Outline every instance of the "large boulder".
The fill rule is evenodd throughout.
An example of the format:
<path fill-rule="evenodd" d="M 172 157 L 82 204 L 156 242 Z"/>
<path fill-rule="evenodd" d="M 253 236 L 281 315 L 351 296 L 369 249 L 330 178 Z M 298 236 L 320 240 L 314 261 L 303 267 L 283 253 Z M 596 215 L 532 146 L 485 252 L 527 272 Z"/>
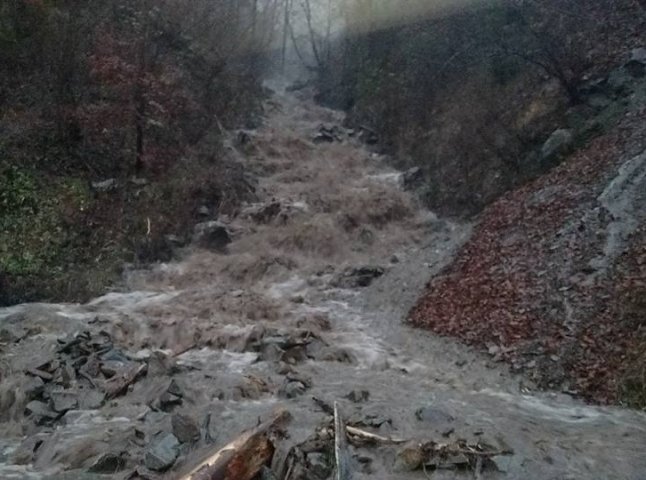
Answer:
<path fill-rule="evenodd" d="M 542 147 L 541 152 L 541 157 L 543 161 L 551 161 L 556 159 L 569 152 L 574 142 L 574 136 L 570 130 L 564 129 L 558 129 L 552 133 Z"/>
<path fill-rule="evenodd" d="M 232 241 L 227 227 L 223 224 L 217 221 L 210 221 L 195 225 L 192 242 L 197 246 L 208 249 L 221 251 Z"/>
<path fill-rule="evenodd" d="M 179 450 L 180 444 L 177 438 L 171 434 L 167 434 L 155 440 L 148 448 L 145 453 L 144 458 L 145 466 L 151 470 L 156 471 L 164 471 L 170 468 L 175 462 L 179 454 Z"/>
<path fill-rule="evenodd" d="M 633 77 L 640 78 L 646 76 L 646 48 L 636 48 L 631 51 L 631 55 L 629 61 L 625 64 L 625 68 Z"/>

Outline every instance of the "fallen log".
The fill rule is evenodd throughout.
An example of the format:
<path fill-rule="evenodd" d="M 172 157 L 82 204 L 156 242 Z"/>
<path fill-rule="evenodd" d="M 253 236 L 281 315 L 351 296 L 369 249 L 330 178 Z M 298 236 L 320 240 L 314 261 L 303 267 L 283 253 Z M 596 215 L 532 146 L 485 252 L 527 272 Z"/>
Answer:
<path fill-rule="evenodd" d="M 354 439 L 357 443 L 386 444 L 400 444 L 407 443 L 408 440 L 401 439 L 381 436 L 358 428 L 347 425 L 346 430 L 350 437 L 351 443 Z"/>
<path fill-rule="evenodd" d="M 269 463 L 274 453 L 273 437 L 290 418 L 289 412 L 283 411 L 251 430 L 242 434 L 237 438 L 214 453 L 209 453 L 207 457 L 186 473 L 180 474 L 174 480 L 251 480 L 261 471 L 262 467 Z"/>
<path fill-rule="evenodd" d="M 334 426 L 335 434 L 334 447 L 336 467 L 335 480 L 351 480 L 352 477 L 348 459 L 346 430 L 344 422 L 339 409 L 338 403 L 334 402 Z"/>

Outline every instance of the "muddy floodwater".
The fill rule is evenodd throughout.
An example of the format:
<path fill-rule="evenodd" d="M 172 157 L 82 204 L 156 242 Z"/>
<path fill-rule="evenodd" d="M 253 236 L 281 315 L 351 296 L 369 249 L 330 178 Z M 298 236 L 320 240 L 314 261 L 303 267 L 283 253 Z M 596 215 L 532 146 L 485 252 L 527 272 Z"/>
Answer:
<path fill-rule="evenodd" d="M 0 310 L 0 479 L 137 478 L 131 473 L 140 465 L 171 478 L 199 455 L 199 450 L 220 446 L 282 407 L 293 415 L 281 450 L 308 439 L 329 417 L 319 405 L 338 403 L 348 422 L 383 436 L 446 442 L 462 439 L 514 452 L 495 459 L 495 467 L 476 472 L 480 478 L 538 479 L 646 479 L 646 415 L 629 410 L 588 406 L 563 394 L 534 392 L 530 384 L 487 356 L 404 325 L 403 320 L 430 277 L 444 267 L 468 237 L 472 226 L 442 219 L 423 209 L 406 189 L 406 176 L 388 167 L 385 159 L 363 147 L 361 132 L 344 129 L 342 114 L 316 106 L 305 92 L 286 94 L 278 84 L 267 103 L 263 127 L 231 136 L 231 150 L 259 180 L 257 203 L 243 206 L 238 215 L 216 219 L 230 236 L 230 244 L 213 249 L 185 247 L 176 261 L 128 274 L 127 288 L 81 305 L 22 305 Z M 437 479 L 474 478 L 473 470 L 460 468 L 402 470 L 396 445 L 351 446 L 354 478 L 395 479 Z M 320 463 L 317 475 L 326 472 L 325 458 L 307 460 Z M 169 459 L 151 448 L 171 450 Z"/>

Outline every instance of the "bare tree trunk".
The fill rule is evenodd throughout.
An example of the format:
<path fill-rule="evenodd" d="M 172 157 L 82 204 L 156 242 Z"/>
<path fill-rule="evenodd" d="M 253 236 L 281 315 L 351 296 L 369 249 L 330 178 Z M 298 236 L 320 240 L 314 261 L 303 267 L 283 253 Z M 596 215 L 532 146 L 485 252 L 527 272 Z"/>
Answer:
<path fill-rule="evenodd" d="M 284 14 L 283 29 L 282 40 L 281 63 L 281 69 L 284 73 L 285 69 L 287 50 L 287 43 L 289 32 L 289 28 L 291 4 L 291 0 L 284 0 Z"/>

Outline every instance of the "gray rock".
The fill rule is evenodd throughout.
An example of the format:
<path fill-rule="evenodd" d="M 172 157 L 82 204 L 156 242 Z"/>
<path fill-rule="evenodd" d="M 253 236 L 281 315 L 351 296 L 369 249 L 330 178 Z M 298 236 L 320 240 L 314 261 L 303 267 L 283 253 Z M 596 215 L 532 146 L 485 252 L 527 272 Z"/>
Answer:
<path fill-rule="evenodd" d="M 129 180 L 130 183 L 136 186 L 145 186 L 149 184 L 150 183 L 147 178 L 137 177 L 132 176 Z"/>
<path fill-rule="evenodd" d="M 552 133 L 541 149 L 541 156 L 544 161 L 551 161 L 567 153 L 571 148 L 574 141 L 574 137 L 571 131 L 566 129 L 558 129 Z"/>
<path fill-rule="evenodd" d="M 379 266 L 369 266 L 353 267 L 344 270 L 333 282 L 334 286 L 342 288 L 347 288 L 368 287 L 375 279 L 384 275 L 385 269 Z"/>
<path fill-rule="evenodd" d="M 422 184 L 424 179 L 424 175 L 422 169 L 418 167 L 414 167 L 402 173 L 402 185 L 405 190 L 410 190 L 414 189 L 418 187 Z"/>
<path fill-rule="evenodd" d="M 59 416 L 53 411 L 52 411 L 46 403 L 34 400 L 28 403 L 25 408 L 25 412 L 34 416 L 39 417 L 53 419 Z"/>
<path fill-rule="evenodd" d="M 449 414 L 440 409 L 433 407 L 428 406 L 420 408 L 415 412 L 415 416 L 419 421 L 426 422 L 430 423 L 434 425 L 441 425 L 452 422 L 456 419 Z"/>
<path fill-rule="evenodd" d="M 119 454 L 109 453 L 101 454 L 92 464 L 87 471 L 91 473 L 108 474 L 113 474 L 122 470 L 126 467 L 128 454 L 124 451 Z"/>
<path fill-rule="evenodd" d="M 631 56 L 629 60 L 624 67 L 633 77 L 638 78 L 644 77 L 646 74 L 646 48 L 636 48 L 631 51 Z"/>
<path fill-rule="evenodd" d="M 625 67 L 621 67 L 614 70 L 610 73 L 607 80 L 607 84 L 610 90 L 617 95 L 624 96 L 631 92 L 634 81 L 634 77 L 631 73 L 631 68 L 628 63 Z"/>
<path fill-rule="evenodd" d="M 231 241 L 230 235 L 226 226 L 219 222 L 215 221 L 210 221 L 195 225 L 192 242 L 199 247 L 215 250 L 223 250 Z"/>
<path fill-rule="evenodd" d="M 360 403 L 364 402 L 368 400 L 370 395 L 368 391 L 364 390 L 353 390 L 345 397 L 355 403 Z"/>
<path fill-rule="evenodd" d="M 631 51 L 631 56 L 629 61 L 633 62 L 637 62 L 646 65 L 646 48 L 642 47 L 638 48 L 636 48 Z"/>
<path fill-rule="evenodd" d="M 60 413 L 64 413 L 69 410 L 72 410 L 78 407 L 78 397 L 75 392 L 67 391 L 55 391 L 50 393 L 50 398 L 52 407 L 56 412 Z"/>
<path fill-rule="evenodd" d="M 197 212 L 198 214 L 199 215 L 205 217 L 210 217 L 211 215 L 211 210 L 205 205 L 203 205 L 199 207 Z"/>
<path fill-rule="evenodd" d="M 179 454 L 179 440 L 172 434 L 166 434 L 154 441 L 145 452 L 144 459 L 144 463 L 147 468 L 154 471 L 164 471 L 169 469 L 175 462 Z"/>
<path fill-rule="evenodd" d="M 101 408 L 105 400 L 105 395 L 102 391 L 91 389 L 93 390 L 84 390 L 80 392 L 78 398 L 79 408 L 83 410 L 91 410 Z"/>
<path fill-rule="evenodd" d="M 92 189 L 97 192 L 104 193 L 116 190 L 118 186 L 117 180 L 113 178 L 105 180 L 91 183 Z"/>
<path fill-rule="evenodd" d="M 43 381 L 40 377 L 34 377 L 30 376 L 26 377 L 21 387 L 27 399 L 32 400 L 37 398 L 41 396 L 43 392 L 45 383 Z"/>
<path fill-rule="evenodd" d="M 171 422 L 173 434 L 181 443 L 196 443 L 200 438 L 200 430 L 197 424 L 193 418 L 189 416 L 180 414 L 174 414 L 171 418 Z"/>
<path fill-rule="evenodd" d="M 410 442 L 403 447 L 397 452 L 394 467 L 395 472 L 410 472 L 421 468 L 425 460 L 425 455 L 417 442 Z"/>
<path fill-rule="evenodd" d="M 168 234 L 164 236 L 164 240 L 167 246 L 172 249 L 175 249 L 183 247 L 186 245 L 186 241 L 182 238 L 179 236 L 171 234 Z"/>
<path fill-rule="evenodd" d="M 135 364 L 131 362 L 124 362 L 116 360 L 109 360 L 101 363 L 100 370 L 108 379 L 120 373 L 123 373 Z"/>
<path fill-rule="evenodd" d="M 159 376 L 171 374 L 177 369 L 174 359 L 163 352 L 159 351 L 153 351 L 147 361 L 148 365 L 147 376 Z"/>
<path fill-rule="evenodd" d="M 303 394 L 304 394 L 307 389 L 306 385 L 299 381 L 290 381 L 285 384 L 282 388 L 280 393 L 287 398 L 294 398 Z"/>

